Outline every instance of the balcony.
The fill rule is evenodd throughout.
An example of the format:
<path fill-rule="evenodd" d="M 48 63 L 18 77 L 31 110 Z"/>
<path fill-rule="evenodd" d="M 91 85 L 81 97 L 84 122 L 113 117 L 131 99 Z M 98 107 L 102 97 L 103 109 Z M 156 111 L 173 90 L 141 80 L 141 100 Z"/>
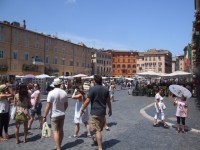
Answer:
<path fill-rule="evenodd" d="M 32 65 L 24 64 L 23 63 L 22 70 L 25 71 L 33 71 L 38 72 L 38 66 L 33 65 L 31 64 Z"/>
<path fill-rule="evenodd" d="M 7 71 L 8 70 L 8 66 L 6 65 L 0 65 L 0 71 Z"/>
<path fill-rule="evenodd" d="M 32 61 L 33 65 L 44 65 L 44 61 L 40 58 L 37 56 L 36 57 L 32 57 Z"/>

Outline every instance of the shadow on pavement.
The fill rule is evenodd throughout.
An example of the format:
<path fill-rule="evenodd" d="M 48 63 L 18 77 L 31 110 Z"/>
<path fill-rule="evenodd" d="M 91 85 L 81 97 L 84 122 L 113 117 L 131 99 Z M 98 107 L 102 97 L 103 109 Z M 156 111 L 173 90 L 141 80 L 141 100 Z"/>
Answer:
<path fill-rule="evenodd" d="M 29 138 L 26 139 L 30 142 L 33 142 L 38 140 L 41 139 L 41 134 L 38 134 Z"/>
<path fill-rule="evenodd" d="M 64 145 L 63 145 L 61 149 L 68 149 L 76 146 L 83 143 L 84 141 L 82 139 L 78 139 L 72 142 L 69 142 Z"/>
<path fill-rule="evenodd" d="M 109 127 L 116 126 L 118 124 L 115 122 L 109 122 L 111 123 L 107 123 L 107 124 Z"/>
<path fill-rule="evenodd" d="M 106 149 L 110 148 L 120 142 L 120 140 L 112 139 L 111 140 L 103 142 L 103 146 L 105 150 Z"/>

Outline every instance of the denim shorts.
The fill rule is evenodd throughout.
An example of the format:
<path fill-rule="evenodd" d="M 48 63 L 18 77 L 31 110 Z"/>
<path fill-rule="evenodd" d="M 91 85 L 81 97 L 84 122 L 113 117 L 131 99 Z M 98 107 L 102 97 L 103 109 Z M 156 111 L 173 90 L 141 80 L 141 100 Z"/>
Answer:
<path fill-rule="evenodd" d="M 34 114 L 41 115 L 42 103 L 38 103 L 34 111 L 34 109 L 29 109 L 31 110 L 30 113 L 31 117 L 32 116 L 36 115 Z"/>

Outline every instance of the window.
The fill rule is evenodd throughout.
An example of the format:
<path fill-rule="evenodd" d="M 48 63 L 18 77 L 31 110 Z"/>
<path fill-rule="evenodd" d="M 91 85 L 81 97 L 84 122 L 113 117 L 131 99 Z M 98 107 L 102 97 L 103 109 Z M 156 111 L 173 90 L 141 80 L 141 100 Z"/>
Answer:
<path fill-rule="evenodd" d="M 54 64 L 58 64 L 58 58 L 56 57 L 54 57 Z"/>
<path fill-rule="evenodd" d="M 0 58 L 4 58 L 4 51 L 2 50 L 0 50 Z"/>
<path fill-rule="evenodd" d="M 127 68 L 131 68 L 131 67 L 130 63 L 127 67 Z"/>
<path fill-rule="evenodd" d="M 70 66 L 74 66 L 74 62 L 72 61 L 70 61 Z"/>
<path fill-rule="evenodd" d="M 0 32 L 2 32 L 4 28 L 4 26 L 2 25 L 0 25 Z"/>
<path fill-rule="evenodd" d="M 133 65 L 133 68 L 136 68 L 136 65 Z"/>
<path fill-rule="evenodd" d="M 0 42 L 3 42 L 4 40 L 4 35 L 2 34 L 0 34 Z"/>
<path fill-rule="evenodd" d="M 48 64 L 49 62 L 49 57 L 47 55 L 45 58 L 45 64 Z"/>
<path fill-rule="evenodd" d="M 15 51 L 13 53 L 13 59 L 18 59 L 18 53 L 19 52 Z"/>
<path fill-rule="evenodd" d="M 61 63 L 61 65 L 65 65 L 65 58 L 62 58 Z"/>
<path fill-rule="evenodd" d="M 24 60 L 27 61 L 29 60 L 29 53 L 25 53 L 24 56 Z"/>
<path fill-rule="evenodd" d="M 115 68 L 115 64 L 113 64 L 113 68 Z"/>
<path fill-rule="evenodd" d="M 123 63 L 122 68 L 126 68 L 126 65 L 124 64 Z"/>
<path fill-rule="evenodd" d="M 119 65 L 118 63 L 117 68 L 120 68 L 120 64 Z"/>

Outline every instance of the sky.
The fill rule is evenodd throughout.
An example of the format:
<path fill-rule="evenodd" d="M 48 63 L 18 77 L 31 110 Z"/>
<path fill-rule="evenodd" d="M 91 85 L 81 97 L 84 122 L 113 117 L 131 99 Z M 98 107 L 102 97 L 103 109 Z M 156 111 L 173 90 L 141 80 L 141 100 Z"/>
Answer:
<path fill-rule="evenodd" d="M 26 20 L 26 28 L 29 30 L 41 33 L 55 35 L 60 39 L 69 40 L 73 43 L 83 42 L 86 46 L 101 49 L 128 50 L 135 50 L 141 52 L 152 48 L 170 50 L 174 56 L 183 54 L 183 50 L 186 45 L 192 41 L 192 23 L 193 25 L 195 11 L 194 6 L 194 0 L 0 0 L 0 21 L 18 22 L 22 24 L 22 20 Z"/>

